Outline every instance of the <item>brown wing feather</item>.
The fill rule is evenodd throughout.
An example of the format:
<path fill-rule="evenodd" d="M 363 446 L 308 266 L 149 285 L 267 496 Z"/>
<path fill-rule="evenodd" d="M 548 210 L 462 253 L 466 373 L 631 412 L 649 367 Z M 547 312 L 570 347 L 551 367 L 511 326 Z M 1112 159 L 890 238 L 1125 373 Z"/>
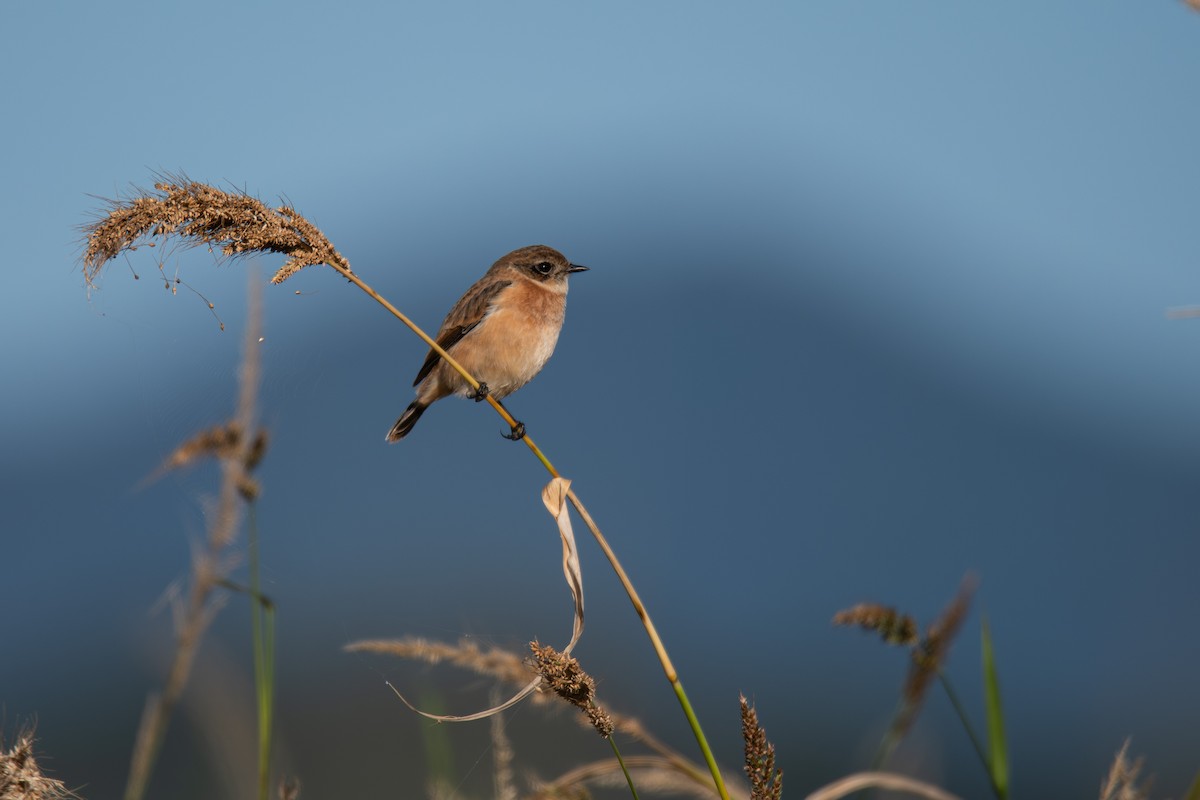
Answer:
<path fill-rule="evenodd" d="M 489 281 L 485 278 L 473 286 L 458 302 L 447 315 L 435 339 L 439 346 L 449 352 L 454 345 L 479 324 L 485 315 L 491 303 L 502 290 L 510 285 L 512 281 Z M 431 348 L 412 385 L 416 386 L 427 377 L 440 360 L 438 353 Z"/>

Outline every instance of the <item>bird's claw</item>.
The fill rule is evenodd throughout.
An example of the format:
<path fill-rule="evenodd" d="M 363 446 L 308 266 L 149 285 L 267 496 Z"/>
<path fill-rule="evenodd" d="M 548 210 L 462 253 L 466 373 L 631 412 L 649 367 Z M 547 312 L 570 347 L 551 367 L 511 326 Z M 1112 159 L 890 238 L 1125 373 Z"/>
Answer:
<path fill-rule="evenodd" d="M 486 399 L 490 391 L 488 385 L 482 381 L 478 387 L 469 397 L 478 403 Z"/>
<path fill-rule="evenodd" d="M 526 434 L 526 430 L 524 424 L 518 420 L 512 428 L 512 432 L 509 434 L 501 434 L 503 438 L 513 441 L 518 441 L 524 438 Z"/>

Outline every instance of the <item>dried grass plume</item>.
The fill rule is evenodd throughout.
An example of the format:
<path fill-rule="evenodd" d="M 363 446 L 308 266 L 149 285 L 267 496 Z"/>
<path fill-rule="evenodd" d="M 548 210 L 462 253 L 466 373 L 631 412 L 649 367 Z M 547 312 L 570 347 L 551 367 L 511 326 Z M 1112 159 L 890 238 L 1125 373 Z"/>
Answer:
<path fill-rule="evenodd" d="M 1126 740 L 1114 759 L 1109 772 L 1101 787 L 1100 800 L 1149 800 L 1149 786 L 1139 786 L 1144 760 L 1140 757 L 1131 762 L 1127 754 L 1131 741 Z"/>
<path fill-rule="evenodd" d="M 289 777 L 279 784 L 277 796 L 279 800 L 299 800 L 301 788 L 302 788 L 301 782 L 296 777 Z"/>
<path fill-rule="evenodd" d="M 167 472 L 185 467 L 204 458 L 227 459 L 236 458 L 243 453 L 241 427 L 235 419 L 224 424 L 212 427 L 194 435 L 177 447 L 152 476 L 146 480 L 150 482 Z M 260 427 L 244 455 L 242 474 L 238 475 L 238 490 L 247 501 L 255 500 L 261 492 L 261 488 L 251 475 L 265 456 L 269 442 L 269 433 Z"/>
<path fill-rule="evenodd" d="M 839 612 L 833 617 L 833 624 L 843 626 L 856 626 L 879 633 L 883 640 L 889 644 L 905 646 L 915 644 L 918 638 L 918 630 L 914 619 L 909 615 L 900 613 L 894 608 L 872 603 L 862 603 Z"/>
<path fill-rule="evenodd" d="M 92 286 L 105 264 L 123 252 L 136 250 L 138 243 L 148 238 L 177 237 L 190 246 L 207 245 L 220 248 L 222 254 L 229 257 L 257 252 L 284 254 L 289 259 L 272 278 L 272 283 L 280 283 L 305 266 L 329 264 L 350 272 L 349 263 L 314 225 L 288 205 L 270 208 L 259 200 L 241 192 L 223 190 L 179 176 L 169 175 L 154 185 L 154 191 L 137 190 L 132 197 L 108 201 L 110 208 L 105 216 L 84 227 L 86 246 L 82 260 L 85 279 Z"/>
<path fill-rule="evenodd" d="M 43 775 L 33 754 L 34 739 L 32 730 L 26 730 L 18 734 L 16 741 L 10 749 L 5 750 L 0 742 L 0 800 L 58 800 L 78 797 L 74 793 L 68 790 L 62 782 Z"/>

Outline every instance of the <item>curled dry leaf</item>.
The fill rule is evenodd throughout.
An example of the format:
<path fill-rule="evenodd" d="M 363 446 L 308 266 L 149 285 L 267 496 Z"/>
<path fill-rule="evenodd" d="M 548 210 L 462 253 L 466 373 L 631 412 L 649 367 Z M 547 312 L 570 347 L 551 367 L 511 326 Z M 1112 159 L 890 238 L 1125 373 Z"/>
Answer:
<path fill-rule="evenodd" d="M 563 570 L 574 600 L 573 634 L 567 646 L 560 653 L 568 656 L 581 637 L 584 625 L 584 603 L 581 567 L 567 506 L 567 496 L 571 482 L 557 476 L 549 482 L 542 492 L 542 499 L 547 509 L 556 521 L 563 549 Z M 543 680 L 540 674 L 506 701 L 487 709 L 467 715 L 442 715 L 429 713 L 417 708 L 389 683 L 389 685 L 400 700 L 411 710 L 429 719 L 441 722 L 464 722 L 487 718 L 515 705 L 536 690 Z"/>

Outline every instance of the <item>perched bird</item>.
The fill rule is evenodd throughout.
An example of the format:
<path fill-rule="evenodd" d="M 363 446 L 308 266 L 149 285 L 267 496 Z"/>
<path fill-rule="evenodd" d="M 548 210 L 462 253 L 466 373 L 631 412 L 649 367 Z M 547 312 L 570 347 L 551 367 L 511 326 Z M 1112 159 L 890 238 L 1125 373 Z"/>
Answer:
<path fill-rule="evenodd" d="M 482 384 L 477 392 L 432 349 L 414 380 L 417 396 L 392 427 L 385 440 L 395 443 L 407 435 L 429 405 L 453 393 L 480 401 L 490 395 L 498 401 L 528 383 L 541 370 L 553 352 L 564 320 L 569 275 L 589 268 L 570 263 L 561 253 L 542 244 L 517 249 L 498 260 L 455 304 L 444 320 L 434 340 Z M 526 434 L 520 421 L 506 437 L 517 441 Z"/>

